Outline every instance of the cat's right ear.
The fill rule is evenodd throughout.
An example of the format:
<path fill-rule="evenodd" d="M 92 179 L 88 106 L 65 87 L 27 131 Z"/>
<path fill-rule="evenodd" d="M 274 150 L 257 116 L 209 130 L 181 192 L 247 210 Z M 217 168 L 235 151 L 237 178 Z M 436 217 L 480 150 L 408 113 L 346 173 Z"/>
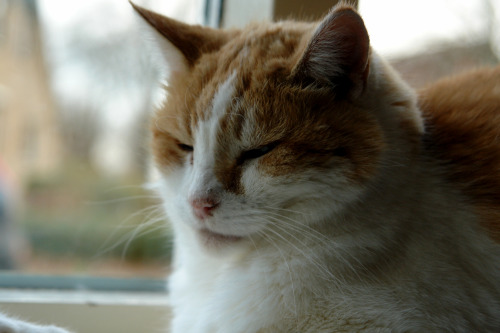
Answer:
<path fill-rule="evenodd" d="M 162 66 L 166 69 L 168 78 L 172 73 L 183 74 L 189 72 L 194 65 L 203 53 L 213 51 L 219 48 L 226 42 L 227 38 L 225 34 L 210 28 L 186 24 L 141 7 L 129 1 L 132 6 L 140 18 L 141 25 L 153 39 L 154 43 L 158 46 L 159 55 L 157 56 L 160 60 Z"/>
<path fill-rule="evenodd" d="M 315 84 L 329 86 L 336 90 L 355 94 L 363 90 L 369 71 L 369 64 L 370 48 L 369 37 L 362 19 L 353 8 L 345 5 L 339 5 L 332 10 L 322 21 L 314 32 L 312 37 L 293 70 L 292 75 L 292 80 L 303 85 Z"/>

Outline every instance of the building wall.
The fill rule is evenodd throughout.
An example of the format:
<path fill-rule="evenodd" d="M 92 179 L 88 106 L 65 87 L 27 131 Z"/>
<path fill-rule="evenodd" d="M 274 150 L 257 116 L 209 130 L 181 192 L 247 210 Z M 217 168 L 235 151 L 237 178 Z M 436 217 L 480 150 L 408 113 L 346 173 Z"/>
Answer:
<path fill-rule="evenodd" d="M 36 14 L 36 8 L 34 0 L 0 0 L 0 150 L 0 157 L 4 162 L 21 185 L 26 177 L 31 174 L 47 173 L 55 170 L 60 162 L 61 144 L 58 132 L 57 116 L 49 87 L 48 76 L 43 56 L 39 26 Z"/>
<path fill-rule="evenodd" d="M 222 27 L 241 27 L 253 21 L 276 21 L 286 19 L 293 19 L 314 21 L 321 18 L 334 6 L 340 1 L 336 0 L 318 0 L 306 2 L 302 0 L 257 0 L 253 1 L 229 0 L 224 0 L 223 4 Z M 357 1 L 350 1 L 350 4 L 357 5 Z"/>

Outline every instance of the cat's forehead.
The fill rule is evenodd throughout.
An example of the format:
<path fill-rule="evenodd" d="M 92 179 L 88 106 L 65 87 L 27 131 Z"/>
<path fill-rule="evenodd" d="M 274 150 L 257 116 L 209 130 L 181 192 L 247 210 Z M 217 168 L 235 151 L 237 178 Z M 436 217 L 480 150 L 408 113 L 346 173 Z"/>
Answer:
<path fill-rule="evenodd" d="M 264 26 L 254 25 L 238 33 L 218 51 L 211 53 L 204 54 L 195 65 L 189 75 L 173 79 L 168 89 L 169 93 L 169 100 L 162 113 L 168 118 L 182 119 L 182 124 L 189 135 L 203 122 L 214 116 L 220 119 L 223 112 L 230 112 L 240 114 L 238 117 L 248 116 L 257 109 L 262 108 L 262 104 L 269 103 L 270 99 L 266 98 L 266 94 L 277 89 L 290 73 L 300 54 L 300 49 L 306 45 L 312 28 L 310 24 L 291 25 L 285 22 L 278 24 L 271 24 Z M 224 126 L 223 118 L 220 125 Z M 171 127 L 172 123 L 165 125 Z"/>
<path fill-rule="evenodd" d="M 228 78 L 233 76 L 232 81 L 237 93 L 241 94 L 246 91 L 259 88 L 271 81 L 279 81 L 289 74 L 301 53 L 300 51 L 306 44 L 309 39 L 309 33 L 313 26 L 308 25 L 301 25 L 294 27 L 284 22 L 280 24 L 271 24 L 263 26 L 256 25 L 250 26 L 240 32 L 216 52 L 204 54 L 194 68 L 191 74 L 191 79 L 199 83 L 195 85 L 200 89 L 206 90 L 209 96 L 214 96 L 220 87 Z"/>

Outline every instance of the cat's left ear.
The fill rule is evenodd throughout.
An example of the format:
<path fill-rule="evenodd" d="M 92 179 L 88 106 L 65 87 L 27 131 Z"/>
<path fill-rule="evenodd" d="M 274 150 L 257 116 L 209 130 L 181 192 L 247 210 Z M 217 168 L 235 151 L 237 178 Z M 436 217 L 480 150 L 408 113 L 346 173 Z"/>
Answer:
<path fill-rule="evenodd" d="M 334 8 L 323 20 L 317 28 L 292 73 L 293 80 L 307 85 L 312 83 L 331 86 L 335 89 L 351 93 L 358 93 L 363 90 L 369 71 L 369 62 L 370 48 L 369 37 L 363 21 L 354 9 L 347 6 L 340 6 Z"/>
<path fill-rule="evenodd" d="M 197 25 L 191 25 L 169 18 L 157 13 L 141 7 L 129 1 L 132 6 L 141 18 L 140 21 L 144 29 L 148 30 L 149 35 L 153 37 L 154 42 L 159 48 L 159 57 L 164 67 L 170 72 L 179 73 L 183 74 L 189 72 L 204 52 L 205 53 L 213 52 L 218 49 L 227 41 L 228 37 L 226 33 L 221 31 Z"/>

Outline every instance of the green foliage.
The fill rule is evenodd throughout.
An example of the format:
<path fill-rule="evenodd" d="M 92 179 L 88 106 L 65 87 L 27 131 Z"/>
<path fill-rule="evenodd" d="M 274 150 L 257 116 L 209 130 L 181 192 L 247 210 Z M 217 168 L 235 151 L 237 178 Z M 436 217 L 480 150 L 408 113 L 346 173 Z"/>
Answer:
<path fill-rule="evenodd" d="M 104 178 L 89 168 L 68 166 L 64 171 L 50 177 L 33 178 L 28 185 L 27 201 L 23 222 L 24 229 L 30 241 L 34 253 L 43 255 L 71 257 L 86 259 L 118 258 L 133 261 L 167 261 L 171 252 L 168 229 L 158 207 L 158 202 L 153 195 L 142 188 L 140 177 L 132 176 L 124 178 Z"/>

